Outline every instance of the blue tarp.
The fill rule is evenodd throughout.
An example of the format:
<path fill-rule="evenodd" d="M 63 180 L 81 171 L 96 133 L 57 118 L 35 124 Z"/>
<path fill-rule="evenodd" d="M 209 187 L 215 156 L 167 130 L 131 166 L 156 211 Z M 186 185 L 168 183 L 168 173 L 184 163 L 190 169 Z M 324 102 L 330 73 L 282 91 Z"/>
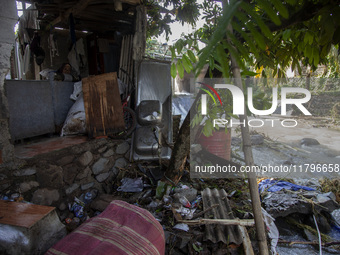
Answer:
<path fill-rule="evenodd" d="M 268 179 L 265 179 L 260 182 L 258 186 L 259 186 L 259 192 L 261 193 L 266 190 L 270 192 L 274 192 L 279 191 L 283 189 L 289 190 L 296 191 L 301 189 L 309 191 L 313 191 L 316 189 L 308 187 L 294 184 L 289 182 L 284 181 L 280 181 Z"/>

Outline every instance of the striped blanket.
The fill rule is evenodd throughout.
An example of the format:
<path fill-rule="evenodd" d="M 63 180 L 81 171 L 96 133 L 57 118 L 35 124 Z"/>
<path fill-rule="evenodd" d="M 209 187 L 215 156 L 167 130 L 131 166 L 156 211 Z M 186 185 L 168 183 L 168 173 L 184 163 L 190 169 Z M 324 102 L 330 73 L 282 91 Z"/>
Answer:
<path fill-rule="evenodd" d="M 138 254 L 143 255 L 164 254 L 165 250 L 165 240 L 163 228 L 152 215 L 151 213 L 146 210 L 119 200 L 114 200 L 109 205 L 101 214 L 90 219 L 81 225 L 74 231 L 65 237 L 47 251 L 45 255 L 72 255 L 81 254 L 102 255 L 117 254 L 121 255 L 130 254 Z"/>

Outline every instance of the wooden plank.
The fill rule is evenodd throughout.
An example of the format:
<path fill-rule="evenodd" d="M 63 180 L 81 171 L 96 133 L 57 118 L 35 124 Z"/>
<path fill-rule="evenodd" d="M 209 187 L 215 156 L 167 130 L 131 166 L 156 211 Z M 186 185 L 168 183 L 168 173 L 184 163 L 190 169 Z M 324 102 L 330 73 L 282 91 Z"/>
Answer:
<path fill-rule="evenodd" d="M 108 136 L 114 134 L 115 132 L 123 130 L 125 127 L 122 108 L 117 79 L 117 73 L 107 73 L 99 75 L 87 77 L 82 80 L 85 112 L 86 118 L 86 126 L 89 137 Z"/>
<path fill-rule="evenodd" d="M 53 20 L 50 24 L 52 27 L 61 22 L 67 19 L 72 12 L 73 16 L 85 9 L 92 0 L 80 0 L 80 1 L 75 4 L 75 5 L 64 12 L 65 13 L 60 14 L 60 16 Z"/>
<path fill-rule="evenodd" d="M 12 225 L 27 228 L 31 228 L 33 225 L 55 209 L 55 207 L 46 206 L 38 205 L 23 203 L 0 200 L 0 224 Z"/>

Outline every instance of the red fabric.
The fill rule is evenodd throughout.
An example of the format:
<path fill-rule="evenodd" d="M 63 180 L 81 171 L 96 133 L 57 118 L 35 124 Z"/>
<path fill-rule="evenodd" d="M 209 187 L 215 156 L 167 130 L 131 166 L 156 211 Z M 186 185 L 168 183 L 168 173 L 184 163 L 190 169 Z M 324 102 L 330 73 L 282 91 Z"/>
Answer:
<path fill-rule="evenodd" d="M 126 254 L 143 254 L 147 255 L 156 254 L 164 254 L 165 250 L 165 241 L 163 228 L 150 212 L 146 210 L 119 200 L 111 201 L 109 206 L 99 215 L 88 220 L 71 233 L 64 238 L 46 252 L 46 255 L 65 255 L 88 254 L 95 255 L 106 254 L 104 255 L 115 254 L 123 255 Z"/>

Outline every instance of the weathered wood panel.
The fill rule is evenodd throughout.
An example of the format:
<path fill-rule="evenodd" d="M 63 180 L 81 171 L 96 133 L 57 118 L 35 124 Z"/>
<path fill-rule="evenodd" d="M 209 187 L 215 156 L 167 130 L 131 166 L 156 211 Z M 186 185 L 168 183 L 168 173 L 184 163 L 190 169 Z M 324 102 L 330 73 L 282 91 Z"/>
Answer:
<path fill-rule="evenodd" d="M 125 126 L 123 116 L 123 114 L 116 73 L 108 73 L 89 77 L 83 79 L 83 91 L 86 120 L 86 126 L 89 137 L 108 136 L 118 131 L 123 130 Z"/>

